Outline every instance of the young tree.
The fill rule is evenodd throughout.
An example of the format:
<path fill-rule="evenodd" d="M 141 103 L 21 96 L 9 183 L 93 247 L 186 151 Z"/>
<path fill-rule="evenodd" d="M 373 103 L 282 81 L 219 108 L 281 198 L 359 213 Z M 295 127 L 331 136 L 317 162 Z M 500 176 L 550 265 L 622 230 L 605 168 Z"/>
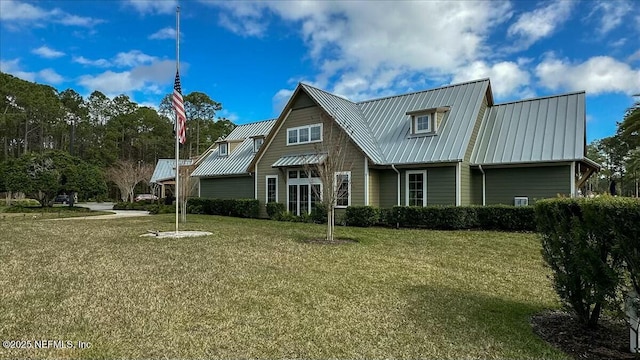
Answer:
<path fill-rule="evenodd" d="M 335 212 L 336 206 L 347 206 L 351 179 L 346 173 L 350 171 L 353 165 L 347 157 L 350 138 L 348 134 L 349 128 L 347 125 L 340 127 L 333 118 L 322 114 L 321 116 L 323 131 L 323 141 L 314 145 L 314 154 L 310 155 L 313 163 L 305 166 L 305 170 L 311 174 L 316 174 L 322 183 L 321 191 L 315 195 L 321 199 L 321 204 L 327 209 L 327 219 L 326 240 L 331 242 L 334 241 L 335 226 Z M 318 187 L 312 187 L 312 191 L 318 191 Z"/>
<path fill-rule="evenodd" d="M 144 181 L 149 182 L 153 173 L 153 167 L 147 164 L 143 164 L 139 162 L 135 162 L 130 160 L 118 160 L 107 171 L 107 178 L 111 181 L 116 184 L 120 191 L 122 201 L 129 201 L 133 203 L 135 186 Z"/>
<path fill-rule="evenodd" d="M 187 204 L 190 197 L 193 196 L 197 187 L 197 180 L 192 177 L 191 176 L 196 167 L 195 165 L 181 165 L 179 170 L 180 174 L 179 183 L 180 187 L 179 192 L 180 210 L 181 214 L 180 218 L 181 222 L 186 223 Z"/>

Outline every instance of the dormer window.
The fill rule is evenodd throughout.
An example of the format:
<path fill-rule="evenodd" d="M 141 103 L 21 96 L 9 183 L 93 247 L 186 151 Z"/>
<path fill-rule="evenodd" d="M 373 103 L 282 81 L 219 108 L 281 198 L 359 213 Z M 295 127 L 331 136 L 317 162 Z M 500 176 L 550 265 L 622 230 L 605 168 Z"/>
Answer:
<path fill-rule="evenodd" d="M 432 131 L 432 125 L 431 127 L 432 118 L 432 114 L 425 114 L 423 115 L 418 115 L 414 116 L 414 123 L 413 125 L 414 129 L 414 133 L 428 133 Z"/>
<path fill-rule="evenodd" d="M 219 144 L 219 155 L 222 156 L 227 156 L 228 154 L 228 144 L 227 142 L 223 142 Z"/>
<path fill-rule="evenodd" d="M 254 152 L 257 152 L 262 145 L 264 141 L 264 138 L 262 137 L 257 137 L 255 138 L 254 139 L 254 144 L 253 142 L 254 148 Z"/>
<path fill-rule="evenodd" d="M 447 107 L 438 107 L 429 109 L 410 111 L 405 114 L 410 116 L 410 135 L 415 136 L 436 135 L 441 123 L 445 116 L 445 113 L 451 108 Z"/>

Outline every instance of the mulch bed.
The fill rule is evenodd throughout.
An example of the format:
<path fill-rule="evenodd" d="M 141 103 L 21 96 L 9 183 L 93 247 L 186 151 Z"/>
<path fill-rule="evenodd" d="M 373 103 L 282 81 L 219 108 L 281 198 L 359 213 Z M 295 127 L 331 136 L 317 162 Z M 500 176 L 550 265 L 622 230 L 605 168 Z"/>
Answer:
<path fill-rule="evenodd" d="M 532 317 L 531 324 L 535 333 L 550 344 L 576 359 L 601 360 L 640 359 L 640 357 L 629 352 L 629 330 L 625 321 L 612 319 L 604 317 L 600 319 L 598 329 L 586 329 L 578 323 L 574 316 L 562 311 L 546 311 Z"/>

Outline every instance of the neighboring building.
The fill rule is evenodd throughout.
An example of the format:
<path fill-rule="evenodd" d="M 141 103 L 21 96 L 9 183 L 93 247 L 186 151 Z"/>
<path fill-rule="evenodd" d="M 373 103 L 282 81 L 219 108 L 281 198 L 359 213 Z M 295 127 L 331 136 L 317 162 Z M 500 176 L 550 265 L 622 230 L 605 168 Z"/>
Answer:
<path fill-rule="evenodd" d="M 165 198 L 169 192 L 173 195 L 175 190 L 175 166 L 176 164 L 175 159 L 159 159 L 157 163 L 150 181 L 150 184 L 155 184 L 159 187 L 160 193 L 153 195 L 157 195 L 161 198 Z M 190 166 L 194 163 L 192 159 L 180 159 L 180 167 L 185 166 Z"/>
<path fill-rule="evenodd" d="M 254 197 L 262 203 L 273 201 L 285 203 L 289 211 L 297 214 L 310 211 L 317 198 L 312 194 L 323 184 L 314 175 L 304 171 L 310 165 L 324 162 L 328 153 L 321 150 L 332 132 L 343 131 L 350 137 L 344 149 L 346 167 L 336 174 L 347 193 L 339 201 L 339 208 L 351 205 L 369 205 L 383 208 L 398 205 L 445 205 L 498 204 L 521 205 L 557 195 L 574 196 L 585 181 L 600 166 L 586 158 L 585 92 L 579 92 L 495 105 L 488 78 L 429 90 L 359 102 L 353 102 L 305 84 L 299 84 L 278 119 L 267 122 L 244 125 L 249 129 L 265 125 L 257 134 L 267 135 L 256 154 L 250 130 L 238 135 L 243 127 L 236 128 L 196 170 L 193 176 L 201 176 L 201 197 Z"/>
<path fill-rule="evenodd" d="M 248 166 L 260 148 L 265 138 L 277 120 L 273 119 L 238 126 L 225 138 L 217 141 L 200 157 L 195 169 L 190 175 L 199 179 L 199 196 L 206 198 L 236 199 L 243 198 L 255 198 L 255 181 L 252 173 L 248 172 Z"/>

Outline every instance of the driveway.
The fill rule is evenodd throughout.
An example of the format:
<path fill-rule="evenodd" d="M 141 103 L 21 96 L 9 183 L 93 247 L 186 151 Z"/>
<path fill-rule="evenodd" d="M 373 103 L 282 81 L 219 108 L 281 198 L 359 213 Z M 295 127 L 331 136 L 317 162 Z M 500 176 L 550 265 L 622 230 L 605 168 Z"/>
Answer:
<path fill-rule="evenodd" d="M 124 218 L 128 217 L 132 217 L 149 216 L 149 211 L 131 210 L 112 210 L 114 203 L 110 202 L 94 203 L 96 202 L 90 202 L 86 203 L 76 203 L 75 206 L 84 207 L 94 211 L 108 211 L 114 214 L 91 216 L 76 217 L 62 218 L 56 220 L 77 220 L 110 219 Z"/>

